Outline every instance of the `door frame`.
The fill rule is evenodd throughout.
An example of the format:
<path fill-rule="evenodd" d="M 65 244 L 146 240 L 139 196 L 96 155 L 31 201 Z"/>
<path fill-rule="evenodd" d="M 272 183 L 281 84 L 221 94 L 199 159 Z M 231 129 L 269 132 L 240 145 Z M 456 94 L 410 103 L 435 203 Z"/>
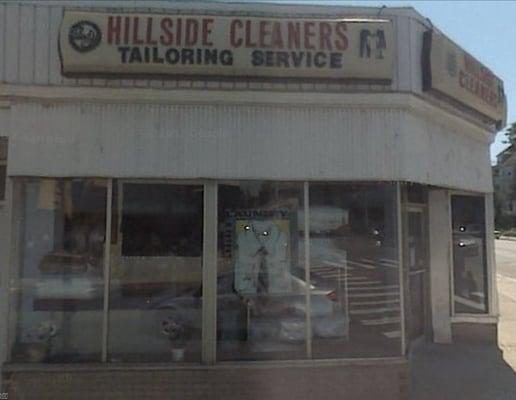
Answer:
<path fill-rule="evenodd" d="M 406 190 L 403 197 L 402 216 L 403 248 L 404 262 L 402 267 L 404 271 L 405 281 L 405 290 L 408 297 L 406 303 L 407 335 L 407 339 L 409 347 L 413 344 L 429 338 L 431 334 L 431 321 L 430 288 L 429 275 L 430 259 L 428 208 L 428 202 L 424 203 L 409 203 L 407 197 Z M 425 265 L 422 270 L 410 271 L 409 264 L 410 260 L 408 236 L 409 229 L 408 222 L 409 213 L 421 213 L 423 239 L 426 249 L 426 256 Z M 423 334 L 414 338 L 411 337 L 412 315 L 411 307 L 412 303 L 411 298 L 411 277 L 418 274 L 423 274 L 423 285 L 422 294 L 423 308 Z"/>
<path fill-rule="evenodd" d="M 108 362 L 109 319 L 109 308 L 111 265 L 111 253 L 112 249 L 111 236 L 112 230 L 116 231 L 118 245 L 121 238 L 121 229 L 123 206 L 123 190 L 124 184 L 139 184 L 144 185 L 157 184 L 181 186 L 201 186 L 203 191 L 203 238 L 202 261 L 202 283 L 203 287 L 202 308 L 201 364 L 213 365 L 216 360 L 216 349 L 217 267 L 217 181 L 202 179 L 197 180 L 167 179 L 127 178 L 110 178 L 108 182 L 108 192 L 106 202 L 106 238 L 104 271 L 105 283 L 103 315 L 102 352 L 101 362 Z M 111 226 L 116 212 L 116 226 Z M 116 198 L 113 196 L 116 186 Z M 117 202 L 115 206 L 113 199 Z"/>

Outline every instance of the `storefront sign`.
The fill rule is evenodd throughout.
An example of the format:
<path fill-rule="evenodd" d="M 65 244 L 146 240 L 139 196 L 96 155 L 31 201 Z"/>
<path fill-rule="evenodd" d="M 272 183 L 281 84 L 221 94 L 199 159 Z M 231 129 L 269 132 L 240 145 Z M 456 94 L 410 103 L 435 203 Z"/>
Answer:
<path fill-rule="evenodd" d="M 356 79 L 389 81 L 392 77 L 395 46 L 392 25 L 389 20 L 292 18 L 190 15 L 95 13 L 66 11 L 60 29 L 59 42 L 63 74 L 192 75 L 259 77 L 294 77 Z"/>
<path fill-rule="evenodd" d="M 429 31 L 424 33 L 423 58 L 423 84 L 424 90 L 435 90 L 452 98 L 496 121 L 500 127 L 505 125 L 506 115 L 506 100 L 503 87 L 503 82 L 486 67 L 448 39 L 441 35 Z"/>

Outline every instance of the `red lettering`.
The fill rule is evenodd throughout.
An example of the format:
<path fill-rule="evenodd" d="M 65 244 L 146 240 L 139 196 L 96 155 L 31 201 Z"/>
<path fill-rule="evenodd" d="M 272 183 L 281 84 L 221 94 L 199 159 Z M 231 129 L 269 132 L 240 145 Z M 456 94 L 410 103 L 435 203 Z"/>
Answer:
<path fill-rule="evenodd" d="M 213 46 L 213 42 L 210 39 L 210 38 L 212 31 L 211 25 L 212 25 L 214 21 L 215 20 L 211 18 L 207 18 L 202 20 L 202 45 L 205 46 Z"/>
<path fill-rule="evenodd" d="M 482 66 L 480 69 L 480 79 L 488 85 L 493 86 L 494 86 L 494 76 L 491 72 L 490 70 L 485 67 Z"/>
<path fill-rule="evenodd" d="M 133 20 L 133 38 L 132 40 L 134 45 L 140 45 L 144 43 L 144 41 L 140 38 L 138 37 L 139 31 L 139 19 L 138 17 L 134 17 Z"/>
<path fill-rule="evenodd" d="M 475 60 L 467 54 L 464 54 L 464 62 L 466 71 L 472 74 L 476 75 L 477 73 L 477 66 Z"/>
<path fill-rule="evenodd" d="M 240 37 L 237 38 L 236 28 L 241 29 L 243 28 L 243 24 L 241 20 L 237 19 L 236 20 L 232 20 L 230 26 L 230 43 L 232 47 L 237 48 L 242 46 L 243 41 L 244 40 Z"/>
<path fill-rule="evenodd" d="M 330 39 L 332 32 L 332 28 L 330 24 L 326 22 L 321 22 L 319 28 L 319 32 L 320 50 L 324 50 L 327 49 L 331 51 L 332 49 L 332 44 Z"/>
<path fill-rule="evenodd" d="M 198 21 L 194 19 L 188 18 L 187 20 L 186 18 L 185 31 L 185 44 L 188 46 L 192 46 L 196 44 L 198 40 Z"/>
<path fill-rule="evenodd" d="M 289 49 L 296 48 L 294 49 L 299 49 L 300 47 L 301 38 L 300 31 L 300 23 L 298 22 L 288 22 L 288 40 L 287 38 L 288 45 L 287 45 Z"/>
<path fill-rule="evenodd" d="M 153 17 L 148 17 L 147 19 L 146 40 L 146 44 L 149 45 L 155 45 L 157 44 L 157 40 L 152 38 Z"/>
<path fill-rule="evenodd" d="M 270 44 L 266 42 L 266 38 L 270 36 L 270 31 L 267 29 L 270 23 L 269 21 L 260 21 L 259 26 L 259 47 L 264 48 L 269 48 Z"/>
<path fill-rule="evenodd" d="M 461 88 L 465 88 L 466 84 L 466 74 L 465 76 L 464 72 L 460 71 L 459 76 L 459 84 Z"/>
<path fill-rule="evenodd" d="M 130 17 L 125 17 L 124 20 L 124 43 L 125 45 L 129 44 L 130 25 Z"/>
<path fill-rule="evenodd" d="M 305 49 L 315 49 L 315 45 L 311 41 L 315 36 L 314 27 L 315 29 L 315 23 L 313 22 L 305 22 L 304 25 L 304 45 Z"/>
<path fill-rule="evenodd" d="M 338 22 L 335 28 L 337 38 L 334 43 L 336 48 L 337 49 L 343 51 L 347 50 L 348 46 L 348 39 L 346 34 L 347 28 L 347 27 L 346 23 L 342 22 Z"/>
<path fill-rule="evenodd" d="M 117 46 L 120 42 L 121 16 L 112 17 L 114 16 L 109 16 L 108 20 L 107 37 L 108 44 L 113 44 L 113 40 Z"/>
<path fill-rule="evenodd" d="M 271 47 L 276 48 L 283 48 L 284 44 L 281 29 L 281 24 L 278 22 L 274 22 L 272 26 L 271 41 Z"/>
<path fill-rule="evenodd" d="M 160 37 L 160 43 L 165 46 L 170 46 L 173 42 L 173 34 L 171 30 L 173 25 L 173 22 L 171 18 L 166 17 L 161 20 L 160 25 L 162 31 L 162 35 Z"/>
<path fill-rule="evenodd" d="M 182 19 L 180 18 L 179 17 L 176 21 L 176 46 L 180 46 L 182 42 Z"/>
<path fill-rule="evenodd" d="M 252 48 L 256 47 L 256 43 L 255 42 L 253 43 L 251 39 L 251 33 L 252 23 L 250 20 L 246 20 L 245 25 L 245 46 L 248 48 Z"/>

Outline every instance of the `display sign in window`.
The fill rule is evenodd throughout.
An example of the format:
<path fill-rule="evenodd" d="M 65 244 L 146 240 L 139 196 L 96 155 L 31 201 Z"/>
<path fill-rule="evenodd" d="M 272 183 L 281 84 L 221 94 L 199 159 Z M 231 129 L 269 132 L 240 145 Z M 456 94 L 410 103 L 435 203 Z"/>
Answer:
<path fill-rule="evenodd" d="M 303 183 L 249 181 L 245 182 L 225 182 L 219 186 L 219 238 L 217 319 L 218 343 L 218 360 L 258 360 L 306 358 L 306 342 L 308 335 L 307 306 L 306 297 L 310 284 L 306 279 L 304 259 L 300 246 L 302 239 Z"/>

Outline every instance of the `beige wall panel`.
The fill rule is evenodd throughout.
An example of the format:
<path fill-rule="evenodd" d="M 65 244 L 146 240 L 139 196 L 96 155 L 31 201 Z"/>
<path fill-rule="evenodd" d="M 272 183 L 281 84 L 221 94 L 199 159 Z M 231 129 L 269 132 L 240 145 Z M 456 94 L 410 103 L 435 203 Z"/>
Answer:
<path fill-rule="evenodd" d="M 62 77 L 58 49 L 58 35 L 64 9 L 63 2 L 41 1 L 26 1 L 23 5 L 11 4 L 0 4 L 0 24 L 4 37 L 9 37 L 10 45 L 0 49 L 0 58 L 6 59 L 5 70 L 1 80 L 8 83 L 65 85 L 72 86 L 79 85 L 105 87 L 113 86 L 166 88 L 166 81 L 159 79 L 154 80 L 132 79 L 115 80 L 97 79 L 68 79 Z M 181 2 L 165 4 L 161 2 L 154 3 L 155 8 L 149 8 L 152 2 L 139 1 L 130 3 L 141 7 L 117 8 L 110 8 L 109 11 L 140 10 L 154 12 L 197 12 L 206 11 L 206 4 Z M 376 17 L 377 9 L 340 7 L 336 8 L 330 7 L 326 10 L 316 7 L 305 6 L 301 11 L 303 15 L 333 18 L 337 15 L 341 16 L 358 15 Z M 404 73 L 400 74 L 395 66 L 393 82 L 389 84 L 363 84 L 361 90 L 385 91 L 398 89 L 400 79 L 407 79 Z M 258 11 L 263 15 L 278 15 L 277 6 L 268 6 L 242 5 L 241 14 L 256 15 Z M 326 82 L 323 86 L 313 81 L 301 89 L 305 91 L 321 90 L 325 91 L 340 90 L 353 90 L 353 83 L 335 84 L 333 89 Z M 85 10 L 103 11 L 108 10 L 95 2 L 70 1 L 68 8 L 86 7 Z M 381 18 L 392 18 L 396 27 L 399 20 L 406 19 L 408 12 L 398 10 L 386 10 L 381 14 Z M 230 11 L 234 12 L 234 6 L 211 4 L 210 12 L 226 14 Z M 210 82 L 199 78 L 197 89 L 207 88 Z M 267 82 L 256 82 L 255 90 L 266 89 Z M 284 17 L 296 17 L 297 15 L 285 8 Z M 300 90 L 286 87 L 282 83 L 278 90 Z M 5 18 L 1 18 L 3 9 L 5 9 Z M 238 80 L 245 83 L 246 79 L 242 78 Z M 400 43 L 395 51 L 399 53 Z M 192 86 L 192 80 L 187 85 Z"/>
<path fill-rule="evenodd" d="M 466 127 L 462 130 L 443 124 L 436 119 L 432 120 L 421 116 L 409 115 L 404 126 L 405 136 L 403 154 L 403 165 L 402 169 L 407 180 L 417 182 L 426 182 L 433 185 L 468 190 L 486 192 L 492 191 L 492 182 L 488 144 L 468 134 Z"/>
<path fill-rule="evenodd" d="M 447 344 L 452 342 L 451 322 L 450 313 L 450 295 L 451 291 L 450 282 L 451 239 L 450 226 L 451 217 L 450 212 L 450 204 L 448 191 L 442 190 L 433 190 L 429 192 L 429 223 L 430 261 L 430 279 L 433 340 L 436 343 Z"/>
<path fill-rule="evenodd" d="M 403 180 L 483 192 L 491 191 L 491 182 L 487 143 L 478 141 L 472 136 L 402 110 L 385 108 L 372 109 L 302 106 L 198 105 L 104 104 L 68 104 L 42 105 L 35 102 L 13 105 L 14 133 L 9 173 L 17 175 L 211 178 L 363 180 Z"/>

